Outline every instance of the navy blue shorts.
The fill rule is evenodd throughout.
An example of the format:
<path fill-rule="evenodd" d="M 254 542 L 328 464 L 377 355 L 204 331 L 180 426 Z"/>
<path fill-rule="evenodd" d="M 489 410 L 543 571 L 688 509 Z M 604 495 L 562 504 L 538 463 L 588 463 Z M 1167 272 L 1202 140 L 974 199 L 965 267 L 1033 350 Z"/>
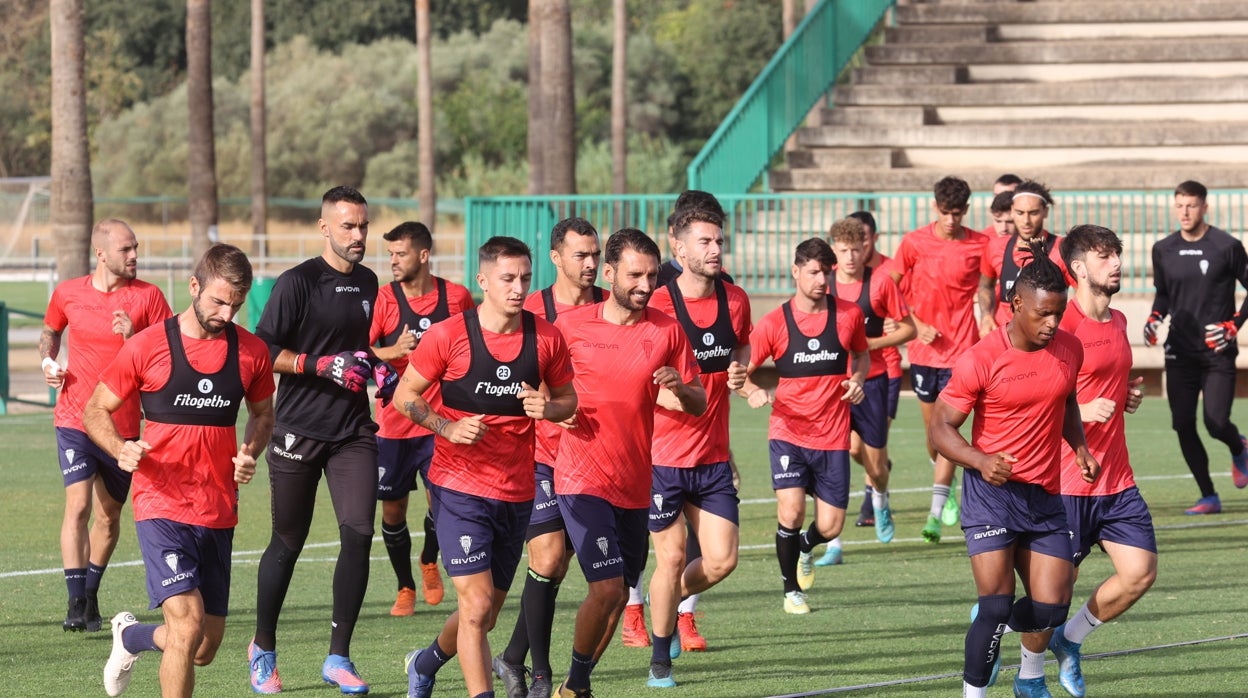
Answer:
<path fill-rule="evenodd" d="M 887 444 L 889 426 L 888 419 L 888 379 L 885 373 L 866 381 L 863 386 L 865 397 L 860 404 L 850 406 L 852 431 L 856 432 L 866 445 L 873 448 L 884 448 Z"/>
<path fill-rule="evenodd" d="M 601 498 L 590 495 L 558 495 L 559 506 L 582 571 L 588 583 L 622 577 L 626 586 L 633 587 L 638 583 L 644 570 L 648 553 L 647 509 L 627 509 L 616 507 Z"/>
<path fill-rule="evenodd" d="M 1073 547 L 1071 530 L 1067 524 L 1065 508 L 1060 495 L 1049 493 L 1038 485 L 1009 481 L 998 487 L 985 481 L 977 470 L 965 470 L 963 478 L 963 493 L 961 519 L 969 556 L 1005 549 L 1017 543 L 1018 547 L 1070 561 Z"/>
<path fill-rule="evenodd" d="M 891 421 L 896 418 L 899 402 L 902 381 L 900 376 L 888 378 L 888 417 Z"/>
<path fill-rule="evenodd" d="M 449 577 L 467 576 L 489 570 L 492 574 L 494 588 L 505 591 L 510 587 L 523 552 L 524 537 L 532 510 L 532 501 L 516 503 L 467 494 L 432 484 L 429 489 L 438 542 L 441 550 L 443 565 Z"/>
<path fill-rule="evenodd" d="M 770 459 L 773 490 L 799 487 L 831 506 L 843 509 L 847 507 L 849 496 L 849 455 L 847 450 L 823 450 L 803 448 L 781 440 L 769 440 Z"/>
<path fill-rule="evenodd" d="M 550 465 L 538 462 L 535 466 L 535 488 L 532 514 L 526 538 L 530 540 L 535 537 L 549 533 L 565 530 L 565 526 L 554 490 L 553 482 L 554 478 L 553 469 Z"/>
<path fill-rule="evenodd" d="M 377 437 L 378 457 L 378 476 L 377 499 L 389 501 L 401 500 L 417 489 L 417 475 L 425 480 L 428 488 L 427 476 L 434 449 L 434 435 L 429 435 L 400 439 Z"/>
<path fill-rule="evenodd" d="M 1077 566 L 1085 559 L 1094 544 L 1105 541 L 1143 549 L 1156 554 L 1157 550 L 1156 539 L 1150 512 L 1144 500 L 1135 486 L 1116 494 L 1104 496 L 1062 496 L 1069 526 L 1073 532 L 1074 562 Z"/>
<path fill-rule="evenodd" d="M 60 462 L 65 487 L 90 479 L 97 475 L 101 478 L 109 495 L 115 500 L 124 504 L 127 500 L 132 478 L 132 474 L 121 469 L 116 460 L 104 452 L 81 430 L 56 426 L 55 430 L 58 449 L 62 457 Z"/>
<path fill-rule="evenodd" d="M 664 530 L 677 520 L 686 503 L 697 508 L 730 521 L 735 525 L 739 524 L 739 498 L 733 485 L 731 465 L 726 461 L 687 468 L 654 465 L 652 473 L 652 494 L 648 525 L 650 531 L 655 532 Z"/>
<path fill-rule="evenodd" d="M 228 615 L 231 572 L 232 544 L 234 529 L 214 529 L 176 522 L 166 519 L 136 520 L 137 537 L 146 570 L 146 583 L 151 609 L 157 608 L 168 598 L 198 589 L 203 601 L 205 614 L 224 617 Z"/>
<path fill-rule="evenodd" d="M 926 403 L 933 403 L 949 382 L 952 374 L 952 368 L 937 368 L 911 364 L 910 368 L 912 388 L 920 401 Z"/>

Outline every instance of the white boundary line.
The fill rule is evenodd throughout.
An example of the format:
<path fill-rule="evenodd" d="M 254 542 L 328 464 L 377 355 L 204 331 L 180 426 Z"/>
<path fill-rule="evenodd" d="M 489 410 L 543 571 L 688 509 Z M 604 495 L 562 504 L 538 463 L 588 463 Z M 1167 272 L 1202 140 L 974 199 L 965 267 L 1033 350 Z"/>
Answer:
<path fill-rule="evenodd" d="M 822 689 L 806 692 L 778 695 L 770 698 L 802 698 L 863 690 L 876 689 L 924 682 L 957 678 L 962 677 L 962 671 L 924 676 L 913 677 L 863 684 Z M 1097 659 L 1128 655 L 1158 650 L 1177 648 L 1209 643 L 1248 638 L 1248 633 L 1184 641 L 1172 643 L 1083 655 L 1084 659 Z M 1005 665 L 1001 669 L 1018 669 L 1020 665 Z M 1057 664 L 1057 660 L 1047 660 L 1045 664 Z"/>

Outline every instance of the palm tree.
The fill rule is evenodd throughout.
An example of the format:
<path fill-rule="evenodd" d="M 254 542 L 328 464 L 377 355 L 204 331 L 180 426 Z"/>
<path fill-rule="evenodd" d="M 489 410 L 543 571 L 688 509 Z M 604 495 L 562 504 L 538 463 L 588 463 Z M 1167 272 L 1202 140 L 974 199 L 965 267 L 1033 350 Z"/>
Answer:
<path fill-rule="evenodd" d="M 251 0 L 251 93 L 250 116 L 251 148 L 251 218 L 253 234 L 251 248 L 252 256 L 261 260 L 267 253 L 267 171 L 266 140 L 265 37 L 264 0 Z"/>
<path fill-rule="evenodd" d="M 56 248 L 57 274 L 61 280 L 85 275 L 89 271 L 90 239 L 93 216 L 93 202 L 86 118 L 86 99 L 84 79 L 84 41 L 83 0 L 50 0 L 51 65 L 52 78 L 51 97 L 51 185 L 50 216 L 51 229 Z"/>
<path fill-rule="evenodd" d="M 626 0 L 614 0 L 614 38 L 611 109 L 612 167 L 613 193 L 618 194 L 627 193 L 627 42 L 628 37 Z"/>
<path fill-rule="evenodd" d="M 575 101 L 572 62 L 572 34 L 570 5 L 569 0 L 530 0 L 530 7 L 536 6 L 539 17 L 541 77 L 540 90 L 546 134 L 544 153 L 544 194 L 571 194 L 576 192 L 575 168 L 576 164 L 575 119 Z"/>
<path fill-rule="evenodd" d="M 213 106 L 211 56 L 211 0 L 187 0 L 186 39 L 189 125 L 188 136 L 188 210 L 191 227 L 192 256 L 198 258 L 209 248 L 218 220 L 217 187 L 215 173 L 215 151 L 213 127 Z"/>
<path fill-rule="evenodd" d="M 433 90 L 432 86 L 430 14 L 429 0 L 416 0 L 415 5 L 417 47 L 418 51 L 417 70 L 418 166 L 419 189 L 418 198 L 420 216 L 431 231 L 435 231 L 436 217 L 436 186 L 433 105 Z"/>
<path fill-rule="evenodd" d="M 530 0 L 528 16 L 528 84 L 527 105 L 528 113 L 527 146 L 529 166 L 529 182 L 528 193 L 532 195 L 545 193 L 545 130 L 539 126 L 544 123 L 541 87 L 541 36 L 539 0 Z"/>

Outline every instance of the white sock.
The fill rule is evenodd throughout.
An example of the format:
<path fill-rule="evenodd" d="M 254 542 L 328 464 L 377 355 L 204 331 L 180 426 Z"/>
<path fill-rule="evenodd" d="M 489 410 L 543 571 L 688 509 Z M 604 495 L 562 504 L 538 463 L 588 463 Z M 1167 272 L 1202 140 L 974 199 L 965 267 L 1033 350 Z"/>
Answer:
<path fill-rule="evenodd" d="M 644 605 L 644 597 L 641 588 L 641 584 L 639 581 L 638 585 L 629 589 L 629 599 L 626 605 Z"/>
<path fill-rule="evenodd" d="M 1044 677 L 1044 672 L 1045 652 L 1034 653 L 1029 650 L 1020 643 L 1021 653 L 1021 661 L 1019 670 L 1017 675 L 1019 679 L 1031 679 Z"/>
<path fill-rule="evenodd" d="M 1062 630 L 1063 636 L 1070 642 L 1077 644 L 1082 644 L 1086 638 L 1096 627 L 1100 626 L 1103 622 L 1092 615 L 1086 602 L 1074 616 L 1069 619 Z"/>
<path fill-rule="evenodd" d="M 950 494 L 950 485 L 944 485 L 934 484 L 932 490 L 931 508 L 929 512 L 931 516 L 939 518 L 941 515 L 946 502 Z"/>
<path fill-rule="evenodd" d="M 695 613 L 697 604 L 700 594 L 694 594 L 681 601 L 678 607 L 678 613 Z"/>
<path fill-rule="evenodd" d="M 878 490 L 873 490 L 872 495 L 872 505 L 874 510 L 881 510 L 888 507 L 889 500 L 887 491 L 882 492 Z"/>
<path fill-rule="evenodd" d="M 964 681 L 963 688 L 963 698 L 987 698 L 987 687 L 978 687 L 972 686 Z"/>
<path fill-rule="evenodd" d="M 842 543 L 841 536 L 838 536 L 832 539 L 827 542 L 827 548 L 835 548 L 839 549 L 842 548 Z"/>

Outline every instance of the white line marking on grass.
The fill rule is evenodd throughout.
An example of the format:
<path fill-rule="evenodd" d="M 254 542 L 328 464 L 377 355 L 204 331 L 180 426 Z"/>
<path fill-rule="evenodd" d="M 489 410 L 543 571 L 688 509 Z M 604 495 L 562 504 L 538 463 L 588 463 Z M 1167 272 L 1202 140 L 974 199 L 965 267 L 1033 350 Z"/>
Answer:
<path fill-rule="evenodd" d="M 813 691 L 772 696 L 771 698 L 800 698 L 882 688 L 931 681 L 962 677 L 962 672 L 951 672 L 939 674 L 863 684 L 823 689 Z M 1083 659 L 1098 659 L 1129 655 L 1158 650 L 1178 648 L 1203 644 L 1248 638 L 1248 633 L 1184 641 L 1179 642 L 1091 654 L 1084 654 Z M 1018 669 L 1020 665 L 1003 665 L 1002 669 Z M 1045 665 L 1057 664 L 1057 660 L 1046 660 Z"/>

